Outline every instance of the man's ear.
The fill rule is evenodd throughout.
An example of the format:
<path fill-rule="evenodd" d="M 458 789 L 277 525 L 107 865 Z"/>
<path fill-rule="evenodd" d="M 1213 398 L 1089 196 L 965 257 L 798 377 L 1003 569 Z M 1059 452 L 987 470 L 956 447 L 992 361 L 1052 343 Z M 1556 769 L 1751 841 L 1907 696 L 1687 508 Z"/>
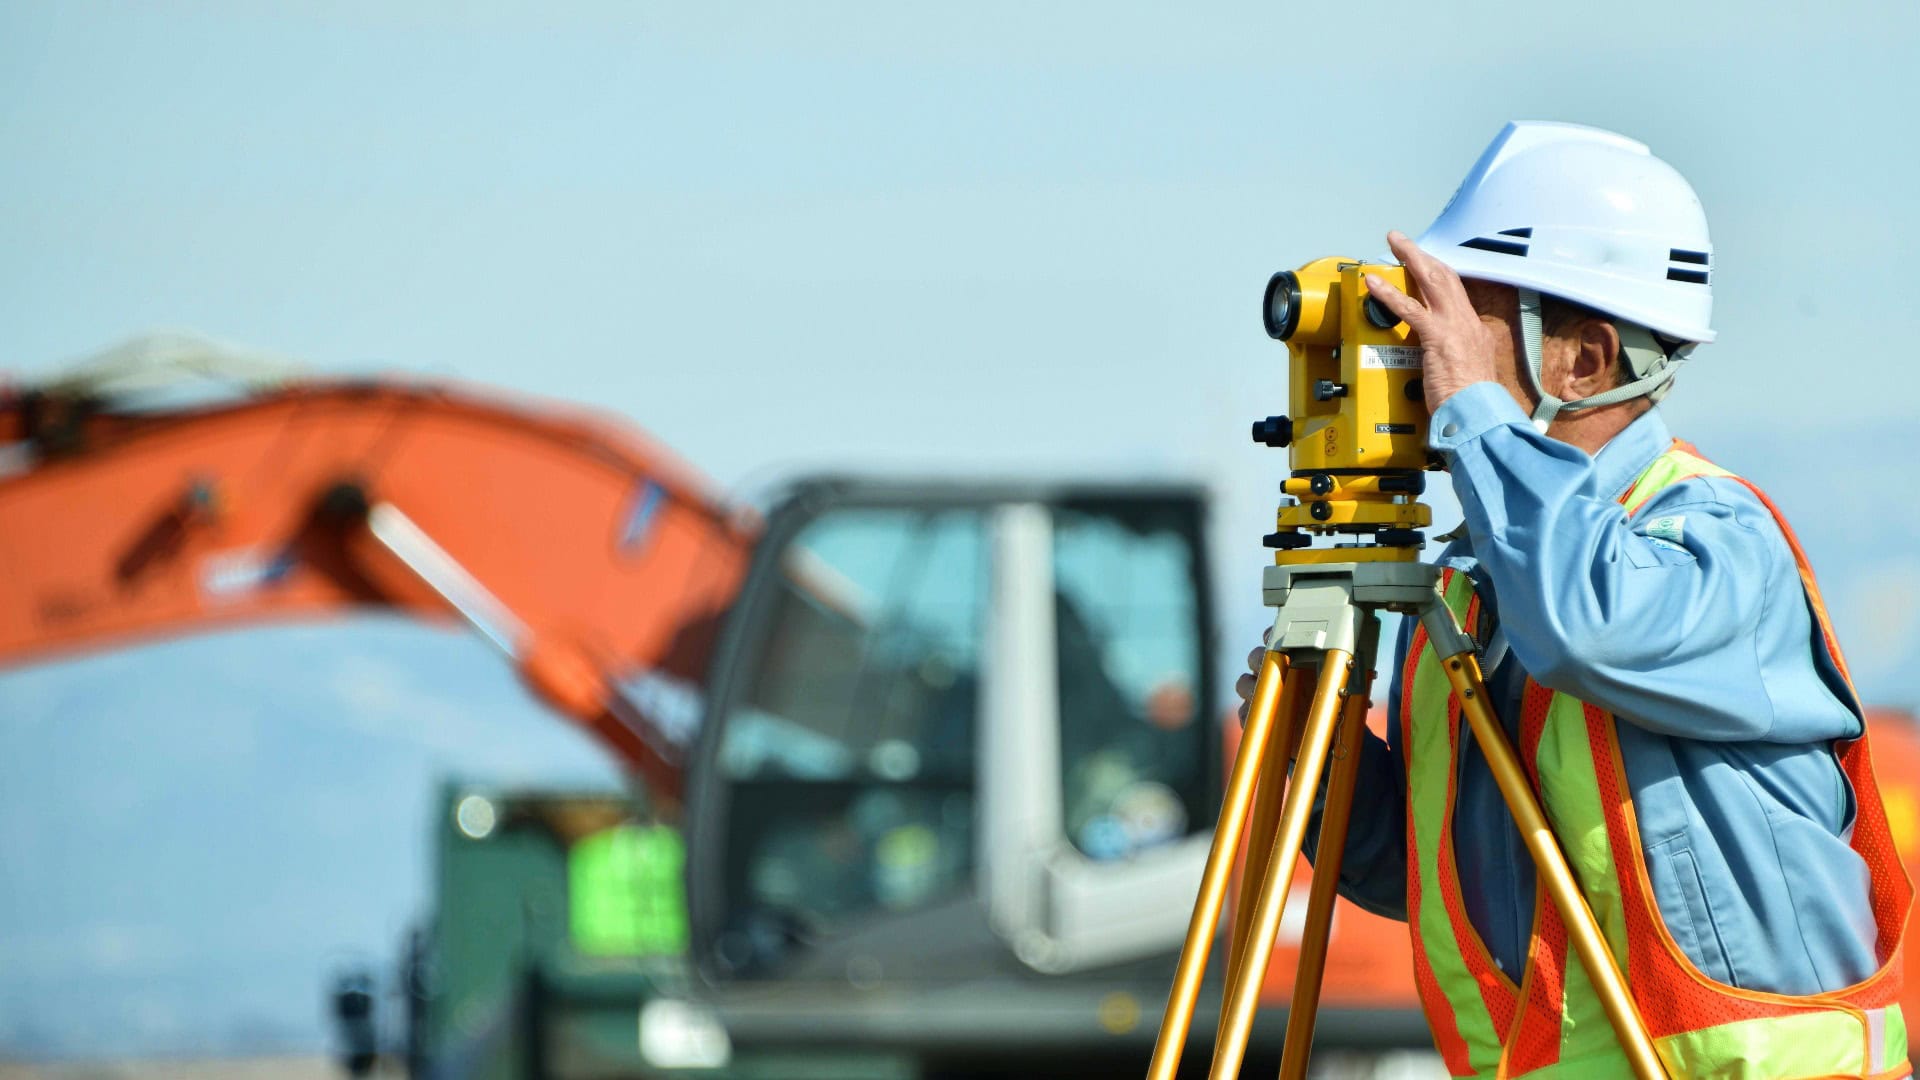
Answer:
<path fill-rule="evenodd" d="M 1577 351 L 1569 374 L 1572 393 L 1565 399 L 1574 400 L 1594 396 L 1614 387 L 1621 345 L 1617 329 L 1608 320 L 1589 318 L 1580 320 L 1578 327 Z"/>

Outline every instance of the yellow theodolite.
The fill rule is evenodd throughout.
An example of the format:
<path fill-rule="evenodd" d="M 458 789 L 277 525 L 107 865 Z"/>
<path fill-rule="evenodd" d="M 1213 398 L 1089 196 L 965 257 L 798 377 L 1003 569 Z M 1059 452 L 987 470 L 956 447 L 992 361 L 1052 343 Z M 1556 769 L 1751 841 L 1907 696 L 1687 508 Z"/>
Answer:
<path fill-rule="evenodd" d="M 1266 291 L 1263 313 L 1269 335 L 1288 344 L 1290 355 L 1290 413 L 1254 423 L 1254 440 L 1269 446 L 1291 446 L 1292 475 L 1281 487 L 1296 502 L 1280 507 L 1277 532 L 1267 539 L 1294 563 L 1414 559 L 1421 539 L 1408 532 L 1431 524 L 1431 510 L 1413 499 L 1424 490 L 1423 471 L 1429 467 L 1420 347 L 1410 341 L 1410 330 L 1365 291 L 1365 274 L 1374 273 L 1405 289 L 1404 268 L 1327 257 L 1272 277 Z M 1370 537 L 1372 545 L 1346 545 L 1308 551 L 1314 532 Z"/>
<path fill-rule="evenodd" d="M 1504 731 L 1488 705 L 1474 644 L 1438 597 L 1439 568 L 1417 560 L 1432 513 L 1420 500 L 1426 470 L 1438 467 L 1427 448 L 1421 353 L 1408 328 L 1367 292 L 1369 273 L 1407 290 L 1404 268 L 1328 257 L 1272 276 L 1262 309 L 1269 335 L 1288 344 L 1291 363 L 1289 412 L 1254 423 L 1254 441 L 1288 449 L 1291 467 L 1275 531 L 1263 539 L 1277 554 L 1263 575 L 1263 601 L 1277 612 L 1150 1066 L 1149 1080 L 1173 1080 L 1190 1034 L 1197 996 L 1244 833 L 1247 857 L 1227 955 L 1225 997 L 1209 1076 L 1215 1080 L 1238 1076 L 1287 895 L 1322 779 L 1327 780 L 1320 835 L 1283 1051 L 1281 1077 L 1296 1080 L 1305 1075 L 1378 644 L 1380 611 L 1394 611 L 1421 620 L 1559 914 L 1639 1078 L 1666 1076 L 1619 971 Z"/>

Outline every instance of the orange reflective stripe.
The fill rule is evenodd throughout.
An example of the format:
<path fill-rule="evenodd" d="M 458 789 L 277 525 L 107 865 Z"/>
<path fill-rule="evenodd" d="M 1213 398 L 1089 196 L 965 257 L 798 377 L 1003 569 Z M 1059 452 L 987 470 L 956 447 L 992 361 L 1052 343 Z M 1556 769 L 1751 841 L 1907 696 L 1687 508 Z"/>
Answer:
<path fill-rule="evenodd" d="M 1522 991 L 1522 1012 L 1517 1025 L 1509 1037 L 1502 1073 L 1518 1075 L 1556 1064 L 1560 1059 L 1568 944 L 1567 933 L 1556 909 L 1544 902 L 1544 892 L 1536 887 L 1533 924 Z M 1554 700 L 1553 693 L 1529 679 L 1523 686 L 1518 753 L 1538 796 L 1540 792 L 1539 749 Z"/>
<path fill-rule="evenodd" d="M 1566 965 L 1568 957 L 1568 937 L 1556 910 L 1544 901 L 1545 893 L 1536 888 L 1533 927 L 1522 991 L 1523 1008 L 1506 1046 L 1501 1072 L 1508 1075 L 1520 1075 L 1557 1064 L 1561 1059 Z"/>

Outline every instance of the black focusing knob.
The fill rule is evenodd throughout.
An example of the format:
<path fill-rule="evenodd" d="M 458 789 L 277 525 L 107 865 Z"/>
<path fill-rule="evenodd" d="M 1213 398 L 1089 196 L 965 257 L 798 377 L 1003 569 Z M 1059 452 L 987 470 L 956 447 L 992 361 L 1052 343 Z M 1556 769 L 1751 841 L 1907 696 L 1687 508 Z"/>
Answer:
<path fill-rule="evenodd" d="M 1311 517 L 1317 521 L 1325 521 L 1331 517 L 1332 511 L 1329 503 L 1322 501 L 1315 501 L 1310 504 L 1309 511 Z"/>
<path fill-rule="evenodd" d="M 1309 478 L 1309 490 L 1316 495 L 1325 495 L 1331 493 L 1336 485 L 1333 476 L 1327 473 L 1316 473 Z"/>
<path fill-rule="evenodd" d="M 1285 416 L 1270 416 L 1262 420 L 1255 421 L 1252 426 L 1252 437 L 1254 441 L 1272 448 L 1280 448 L 1288 446 L 1292 440 L 1293 428 L 1292 418 Z"/>
<path fill-rule="evenodd" d="M 1295 532 L 1276 532 L 1264 535 L 1261 542 L 1265 548 L 1284 550 L 1301 548 L 1310 545 L 1311 537 Z"/>

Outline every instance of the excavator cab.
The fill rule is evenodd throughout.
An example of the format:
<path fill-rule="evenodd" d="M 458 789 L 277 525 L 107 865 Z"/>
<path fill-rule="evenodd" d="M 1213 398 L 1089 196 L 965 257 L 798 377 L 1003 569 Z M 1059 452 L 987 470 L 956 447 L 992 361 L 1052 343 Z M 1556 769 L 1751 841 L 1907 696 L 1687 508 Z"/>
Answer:
<path fill-rule="evenodd" d="M 847 1006 L 849 997 L 899 1004 L 918 987 L 968 985 L 1006 990 L 999 1003 L 1018 1014 L 1019 990 L 1059 976 L 1162 963 L 1178 946 L 1207 844 L 1221 765 L 1204 541 L 1204 492 L 1192 487 L 998 485 L 817 480 L 799 485 L 771 516 L 715 651 L 687 806 L 689 922 L 695 962 L 723 1002 L 783 999 L 778 1011 L 746 1009 L 725 1018 L 732 1028 L 764 1013 L 794 1024 L 793 998 L 817 1002 L 820 1018 L 877 1015 Z M 1075 1021 L 1098 1031 L 1092 1008 Z"/>

